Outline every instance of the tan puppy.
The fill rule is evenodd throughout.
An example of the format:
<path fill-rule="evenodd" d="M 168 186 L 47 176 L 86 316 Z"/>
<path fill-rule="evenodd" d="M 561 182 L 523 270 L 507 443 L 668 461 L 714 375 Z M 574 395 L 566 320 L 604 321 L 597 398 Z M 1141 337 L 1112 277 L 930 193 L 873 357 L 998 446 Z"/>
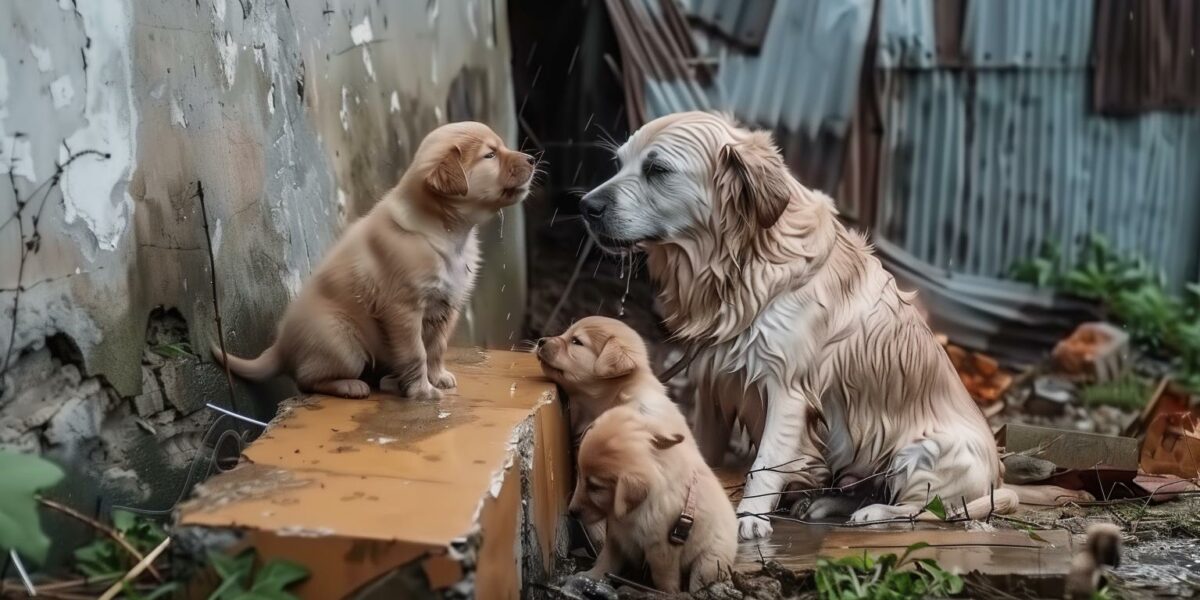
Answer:
<path fill-rule="evenodd" d="M 475 230 L 501 209 L 521 201 L 528 193 L 534 171 L 534 158 L 506 148 L 501 138 L 487 126 L 473 121 L 440 126 L 423 140 L 408 171 L 371 211 L 348 228 L 307 282 L 282 319 L 276 342 L 253 361 L 228 355 L 228 367 L 242 377 L 260 381 L 284 371 L 294 377 L 302 390 L 353 398 L 367 397 L 371 388 L 360 378 L 368 365 L 384 364 L 398 380 L 400 390 L 410 398 L 434 398 L 456 385 L 455 377 L 443 367 L 443 354 L 456 321 L 474 286 L 479 256 Z M 221 352 L 214 348 L 216 360 L 222 362 Z"/>
<path fill-rule="evenodd" d="M 598 417 L 584 436 L 580 450 L 577 483 L 570 505 L 570 513 L 588 524 L 606 520 L 606 540 L 594 567 L 584 575 L 598 580 L 609 572 L 619 572 L 624 567 L 648 563 L 655 588 L 668 593 L 679 592 L 686 581 L 686 590 L 694 592 L 729 575 L 737 549 L 737 518 L 720 482 L 703 459 L 693 440 L 682 431 L 649 419 L 634 406 L 613 407 Z"/>
<path fill-rule="evenodd" d="M 570 415 L 573 438 L 577 441 L 589 425 L 602 413 L 615 406 L 632 404 L 653 421 L 657 421 L 691 435 L 683 416 L 651 369 L 647 349 L 640 335 L 627 325 L 612 318 L 594 316 L 581 319 L 559 336 L 543 338 L 537 342 L 537 356 L 545 375 L 563 388 L 570 402 Z"/>

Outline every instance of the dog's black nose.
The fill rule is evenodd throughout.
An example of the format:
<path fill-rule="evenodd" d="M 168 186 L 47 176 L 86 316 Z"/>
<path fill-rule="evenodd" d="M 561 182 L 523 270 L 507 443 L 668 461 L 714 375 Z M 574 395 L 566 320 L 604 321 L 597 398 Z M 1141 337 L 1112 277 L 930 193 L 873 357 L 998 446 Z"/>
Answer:
<path fill-rule="evenodd" d="M 545 338 L 538 338 L 535 342 L 535 349 L 539 349 L 543 346 L 545 342 Z"/>
<path fill-rule="evenodd" d="M 573 519 L 579 519 L 581 515 L 581 511 L 577 508 L 571 507 L 568 511 L 568 516 Z"/>
<path fill-rule="evenodd" d="M 600 219 L 608 208 L 608 203 L 605 198 L 597 197 L 586 197 L 580 201 L 580 209 L 582 214 L 587 218 L 595 220 Z"/>

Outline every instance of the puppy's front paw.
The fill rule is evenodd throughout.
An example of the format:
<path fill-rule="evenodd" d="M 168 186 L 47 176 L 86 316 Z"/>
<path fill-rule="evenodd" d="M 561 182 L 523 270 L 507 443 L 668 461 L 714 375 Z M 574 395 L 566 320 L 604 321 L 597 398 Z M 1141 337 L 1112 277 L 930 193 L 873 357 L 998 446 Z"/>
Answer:
<path fill-rule="evenodd" d="M 436 400 L 442 397 L 441 391 L 435 388 L 426 380 L 419 380 L 406 386 L 404 392 L 404 396 L 416 400 Z"/>
<path fill-rule="evenodd" d="M 910 518 L 914 514 L 912 509 L 904 506 L 895 506 L 883 504 L 873 504 L 860 509 L 854 512 L 850 518 L 850 522 L 865 524 L 892 521 L 898 519 Z"/>
<path fill-rule="evenodd" d="M 739 540 L 744 541 L 769 538 L 774 530 L 768 517 L 748 515 L 740 517 L 738 521 L 739 535 Z"/>
<path fill-rule="evenodd" d="M 457 387 L 456 377 L 450 372 L 444 368 L 437 372 L 431 372 L 429 378 L 430 383 L 436 388 L 444 390 L 452 389 Z"/>

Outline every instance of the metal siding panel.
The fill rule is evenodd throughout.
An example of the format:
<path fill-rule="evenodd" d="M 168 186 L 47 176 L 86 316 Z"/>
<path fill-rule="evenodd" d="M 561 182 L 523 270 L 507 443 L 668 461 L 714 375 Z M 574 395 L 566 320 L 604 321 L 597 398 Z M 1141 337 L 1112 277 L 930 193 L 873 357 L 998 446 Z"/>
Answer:
<path fill-rule="evenodd" d="M 936 38 L 934 11 L 931 0 L 884 0 L 880 2 L 881 11 L 880 34 L 877 59 L 880 68 L 910 68 L 931 69 L 937 67 Z"/>
<path fill-rule="evenodd" d="M 1094 231 L 1106 235 L 1120 250 L 1140 254 L 1165 273 L 1175 287 L 1194 276 L 1200 251 L 1200 174 L 1192 159 L 1200 149 L 1200 114 L 1156 113 L 1133 119 L 1109 120 L 1086 111 L 1087 70 L 1029 70 L 976 72 L 974 102 L 966 97 L 968 75 L 960 71 L 893 71 L 884 96 L 886 115 L 878 233 L 934 267 L 989 277 L 1001 276 L 1015 260 L 1035 255 L 1044 240 L 1058 241 L 1068 261 L 1075 261 L 1076 241 Z M 961 258 L 955 250 L 959 239 L 966 239 Z"/>

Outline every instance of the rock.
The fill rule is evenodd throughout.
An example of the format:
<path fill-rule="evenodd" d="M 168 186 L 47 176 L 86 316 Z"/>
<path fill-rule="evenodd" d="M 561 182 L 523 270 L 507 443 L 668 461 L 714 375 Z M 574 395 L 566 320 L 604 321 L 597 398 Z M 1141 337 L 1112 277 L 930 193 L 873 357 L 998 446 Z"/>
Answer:
<path fill-rule="evenodd" d="M 102 420 L 101 404 L 96 394 L 87 394 L 69 399 L 63 406 L 50 420 L 45 432 L 45 436 L 48 442 L 53 445 L 73 445 L 77 442 L 98 437 Z M 100 392 L 98 382 L 91 380 L 95 384 L 96 392 Z"/>
<path fill-rule="evenodd" d="M 1067 374 L 1091 376 L 1098 381 L 1111 381 L 1123 372 L 1129 355 L 1130 337 L 1124 330 L 1112 324 L 1103 322 L 1091 322 L 1082 324 L 1069 336 L 1057 344 L 1052 354 L 1053 359 L 1058 369 Z"/>
<path fill-rule="evenodd" d="M 1032 456 L 1020 454 L 1013 454 L 1002 459 L 1005 468 L 1004 479 L 1005 483 L 1017 485 L 1039 482 L 1047 479 L 1056 471 L 1056 465 L 1050 461 Z"/>
<path fill-rule="evenodd" d="M 136 412 L 139 416 L 145 417 L 159 412 L 164 409 L 164 397 L 158 380 L 151 369 L 146 366 L 142 366 L 142 393 L 135 397 L 133 401 Z"/>
<path fill-rule="evenodd" d="M 1036 377 L 1033 386 L 1033 393 L 1026 402 L 1024 408 L 1027 413 L 1042 416 L 1057 416 L 1065 414 L 1068 408 L 1074 399 L 1076 389 L 1074 384 L 1062 377 L 1050 375 Z"/>

